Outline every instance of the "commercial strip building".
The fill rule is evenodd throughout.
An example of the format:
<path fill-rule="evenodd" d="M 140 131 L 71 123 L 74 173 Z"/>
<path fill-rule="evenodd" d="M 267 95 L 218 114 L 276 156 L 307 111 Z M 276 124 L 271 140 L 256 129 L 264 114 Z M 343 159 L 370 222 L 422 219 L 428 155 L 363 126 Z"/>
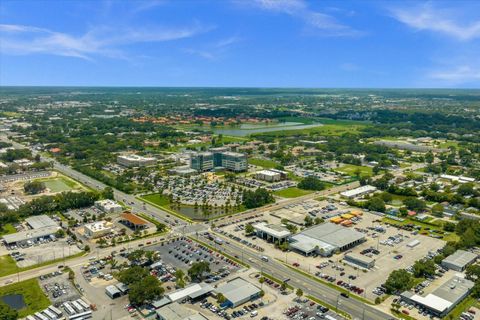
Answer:
<path fill-rule="evenodd" d="M 255 177 L 256 179 L 263 180 L 269 182 L 276 182 L 287 178 L 287 172 L 279 170 L 273 169 L 269 169 L 267 170 L 263 170 L 256 172 Z"/>
<path fill-rule="evenodd" d="M 440 178 L 449 180 L 453 182 L 465 183 L 469 183 L 477 181 L 473 178 L 462 176 L 458 176 L 443 174 L 439 176 L 441 177 Z"/>
<path fill-rule="evenodd" d="M 186 287 L 172 292 L 165 295 L 162 299 L 154 301 L 150 304 L 156 309 L 158 309 L 169 304 L 178 302 L 193 301 L 200 299 L 210 294 L 214 289 L 211 285 L 201 282 L 203 283 L 195 283 L 190 285 Z"/>
<path fill-rule="evenodd" d="M 269 224 L 262 222 L 252 225 L 255 230 L 257 237 L 261 238 L 267 241 L 275 243 L 278 242 L 280 243 L 288 240 L 288 237 L 292 234 L 289 230 L 284 227 L 280 225 Z"/>
<path fill-rule="evenodd" d="M 203 152 L 195 153 L 191 154 L 190 159 L 190 168 L 194 169 L 200 172 L 210 171 L 218 167 L 235 172 L 239 172 L 246 171 L 248 166 L 247 161 L 247 156 L 242 153 L 233 152 L 216 150 L 214 148 L 214 152 Z"/>
<path fill-rule="evenodd" d="M 31 244 L 31 242 L 46 238 L 54 238 L 54 234 L 60 229 L 56 222 L 46 215 L 40 215 L 27 218 L 25 220 L 28 226 L 32 228 L 32 229 L 2 236 L 3 241 L 8 245 L 19 244 Z"/>
<path fill-rule="evenodd" d="M 341 192 L 340 195 L 351 199 L 361 196 L 369 194 L 374 192 L 378 189 L 376 187 L 369 185 L 365 185 L 354 189 Z"/>
<path fill-rule="evenodd" d="M 442 260 L 441 265 L 446 268 L 454 270 L 460 272 L 464 271 L 467 267 L 475 262 L 478 256 L 474 253 L 468 251 L 462 250 L 457 250 L 456 252 Z"/>
<path fill-rule="evenodd" d="M 447 314 L 466 297 L 467 297 L 474 285 L 474 282 L 458 276 L 454 276 L 429 294 L 424 297 L 408 291 L 401 294 L 401 299 L 409 303 L 421 306 L 437 317 L 443 317 Z"/>
<path fill-rule="evenodd" d="M 115 201 L 108 199 L 104 199 L 106 200 L 101 200 L 95 201 L 95 206 L 102 211 L 109 214 L 114 213 L 120 213 L 123 211 L 123 207 Z"/>
<path fill-rule="evenodd" d="M 207 320 L 209 319 L 198 312 L 191 309 L 189 309 L 182 305 L 177 303 L 171 303 L 156 310 L 157 319 L 162 320 Z"/>
<path fill-rule="evenodd" d="M 103 220 L 102 221 L 98 221 L 84 225 L 84 232 L 86 237 L 93 239 L 98 238 L 104 236 L 108 234 L 112 231 L 113 224 L 110 222 Z"/>
<path fill-rule="evenodd" d="M 351 252 L 346 254 L 345 255 L 343 261 L 348 264 L 352 265 L 352 266 L 361 268 L 366 270 L 369 269 L 373 268 L 375 265 L 375 260 L 372 258 L 363 255 L 357 254 Z"/>
<path fill-rule="evenodd" d="M 363 233 L 341 226 L 327 222 L 307 229 L 291 237 L 290 238 L 290 248 L 307 256 L 314 254 L 325 256 L 329 256 L 336 252 L 347 250 L 365 241 L 365 236 Z"/>
<path fill-rule="evenodd" d="M 117 156 L 117 163 L 123 166 L 131 168 L 132 167 L 143 167 L 155 165 L 157 163 L 157 159 L 153 157 L 146 157 L 138 155 L 132 154 L 128 154 L 130 155 L 121 155 Z"/>
<path fill-rule="evenodd" d="M 221 307 L 224 308 L 232 307 L 233 308 L 260 297 L 262 290 L 256 286 L 249 282 L 239 277 L 218 286 L 215 290 L 215 295 L 222 294 L 226 298 L 225 302 L 221 304 Z"/>

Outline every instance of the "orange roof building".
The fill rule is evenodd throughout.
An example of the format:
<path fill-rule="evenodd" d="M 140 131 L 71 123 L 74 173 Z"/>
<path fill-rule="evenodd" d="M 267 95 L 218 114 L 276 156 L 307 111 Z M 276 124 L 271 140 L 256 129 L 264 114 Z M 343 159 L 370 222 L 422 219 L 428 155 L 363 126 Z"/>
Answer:
<path fill-rule="evenodd" d="M 128 212 L 125 212 L 121 214 L 121 222 L 133 229 L 144 228 L 148 225 L 147 221 L 132 213 Z"/>

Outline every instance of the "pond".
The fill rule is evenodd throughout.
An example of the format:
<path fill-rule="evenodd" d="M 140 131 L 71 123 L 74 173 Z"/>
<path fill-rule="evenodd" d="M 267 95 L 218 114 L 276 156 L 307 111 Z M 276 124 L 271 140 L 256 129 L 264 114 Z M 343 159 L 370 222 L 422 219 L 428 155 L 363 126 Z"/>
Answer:
<path fill-rule="evenodd" d="M 319 123 L 311 124 L 305 124 L 298 122 L 279 122 L 281 123 L 265 124 L 243 124 L 227 129 L 215 129 L 213 130 L 215 134 L 220 134 L 232 136 L 247 136 L 251 134 L 258 133 L 279 131 L 284 130 L 298 130 L 312 128 L 321 126 L 323 125 Z"/>
<path fill-rule="evenodd" d="M 19 294 L 9 294 L 11 295 L 7 295 L 0 297 L 0 301 L 1 300 L 6 304 L 12 308 L 16 310 L 18 310 L 22 309 L 26 307 L 23 295 Z"/>

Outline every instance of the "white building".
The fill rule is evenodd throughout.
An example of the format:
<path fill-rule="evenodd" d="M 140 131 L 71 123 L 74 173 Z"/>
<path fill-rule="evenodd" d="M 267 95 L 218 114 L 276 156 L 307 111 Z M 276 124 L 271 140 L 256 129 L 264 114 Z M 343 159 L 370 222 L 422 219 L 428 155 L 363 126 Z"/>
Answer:
<path fill-rule="evenodd" d="M 84 229 L 85 235 L 86 236 L 93 239 L 98 238 L 104 236 L 108 234 L 112 231 L 112 228 L 113 224 L 109 222 L 102 220 L 103 221 L 99 221 L 84 225 Z"/>
<path fill-rule="evenodd" d="M 256 178 L 257 179 L 266 181 L 271 182 L 280 181 L 281 179 L 281 175 L 280 173 L 269 170 L 263 170 L 256 172 L 255 176 Z"/>
<path fill-rule="evenodd" d="M 114 201 L 109 199 L 107 199 L 103 200 L 95 201 L 95 206 L 102 211 L 106 213 L 120 213 L 123 211 L 123 207 L 121 205 Z"/>
<path fill-rule="evenodd" d="M 354 189 L 341 192 L 340 195 L 351 199 L 361 196 L 369 194 L 374 192 L 378 189 L 376 187 L 369 185 L 365 185 Z"/>
<path fill-rule="evenodd" d="M 132 154 L 128 155 L 121 155 L 117 156 L 117 163 L 123 166 L 128 167 L 143 167 L 155 165 L 157 163 L 157 159 L 153 157 L 146 157 L 138 155 Z"/>
<path fill-rule="evenodd" d="M 440 177 L 440 178 L 452 181 L 452 182 L 467 183 L 475 182 L 475 179 L 473 178 L 462 176 L 456 176 L 452 175 L 442 174 Z"/>

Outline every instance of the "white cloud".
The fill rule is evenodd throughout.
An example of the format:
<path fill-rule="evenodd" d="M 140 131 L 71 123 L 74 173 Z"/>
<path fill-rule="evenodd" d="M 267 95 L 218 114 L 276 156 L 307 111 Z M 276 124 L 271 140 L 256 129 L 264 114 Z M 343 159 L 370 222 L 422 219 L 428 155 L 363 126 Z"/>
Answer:
<path fill-rule="evenodd" d="M 435 8 L 429 3 L 423 5 L 406 8 L 395 8 L 390 10 L 394 18 L 412 28 L 416 29 L 441 33 L 462 41 L 472 40 L 480 37 L 480 20 L 478 19 L 474 21 L 468 22 L 461 21 L 462 18 L 457 16 L 453 10 Z"/>
<path fill-rule="evenodd" d="M 480 81 L 480 67 L 475 67 L 468 65 L 463 65 L 447 69 L 431 72 L 429 76 L 433 79 L 438 80 L 452 84 L 458 84 L 471 82 L 476 81 Z"/>
<path fill-rule="evenodd" d="M 184 50 L 186 53 L 199 56 L 205 59 L 212 60 L 217 60 L 225 55 L 230 49 L 234 45 L 243 40 L 237 36 L 233 36 L 217 41 L 217 42 L 204 45 L 202 49 L 188 48 Z"/>
<path fill-rule="evenodd" d="M 190 27 L 170 28 L 132 29 L 134 28 L 123 29 L 103 27 L 97 27 L 84 34 L 79 36 L 32 26 L 5 24 L 0 24 L 0 40 L 2 44 L 0 50 L 1 54 L 23 55 L 39 53 L 80 58 L 88 60 L 92 60 L 97 55 L 116 58 L 125 58 L 125 54 L 122 52 L 121 47 L 136 43 L 153 42 L 162 42 L 188 38 L 212 29 L 198 24 Z"/>
<path fill-rule="evenodd" d="M 304 21 L 306 25 L 312 28 L 323 31 L 322 35 L 329 36 L 357 36 L 363 34 L 363 32 L 358 31 L 347 25 L 341 23 L 333 16 L 310 9 L 304 0 L 253 0 L 252 4 L 262 9 L 274 12 L 283 13 Z"/>

